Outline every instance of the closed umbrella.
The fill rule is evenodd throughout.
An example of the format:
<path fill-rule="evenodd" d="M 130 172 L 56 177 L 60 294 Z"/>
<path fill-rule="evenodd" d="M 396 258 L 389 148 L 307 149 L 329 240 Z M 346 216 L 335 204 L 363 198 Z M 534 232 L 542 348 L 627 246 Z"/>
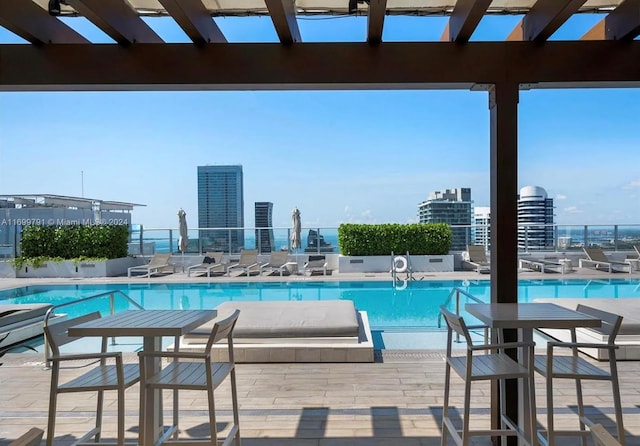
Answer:
<path fill-rule="evenodd" d="M 301 228 L 300 211 L 295 207 L 292 212 L 292 222 L 291 245 L 291 250 L 298 250 L 301 246 Z"/>
<path fill-rule="evenodd" d="M 188 231 L 186 219 L 186 212 L 182 209 L 178 210 L 179 226 L 179 235 L 178 246 L 183 255 L 186 250 L 187 250 L 188 246 Z"/>

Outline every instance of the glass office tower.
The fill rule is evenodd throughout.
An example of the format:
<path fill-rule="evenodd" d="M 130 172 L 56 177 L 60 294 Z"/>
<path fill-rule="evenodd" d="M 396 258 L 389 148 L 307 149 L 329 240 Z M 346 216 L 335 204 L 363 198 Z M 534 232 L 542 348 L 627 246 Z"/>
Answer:
<path fill-rule="evenodd" d="M 241 165 L 208 165 L 197 167 L 198 179 L 198 227 L 207 229 L 201 231 L 200 236 L 204 251 L 222 251 L 232 253 L 236 253 L 244 248 L 244 210 L 243 187 L 243 173 Z"/>

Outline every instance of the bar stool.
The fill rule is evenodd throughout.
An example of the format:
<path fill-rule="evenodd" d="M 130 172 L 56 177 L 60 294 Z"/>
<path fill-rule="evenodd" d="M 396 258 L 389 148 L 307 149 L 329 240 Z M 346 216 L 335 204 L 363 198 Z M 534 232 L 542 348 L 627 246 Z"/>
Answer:
<path fill-rule="evenodd" d="M 522 439 L 524 443 L 531 446 L 535 444 L 536 434 L 536 420 L 535 391 L 533 367 L 527 368 L 520 364 L 504 353 L 504 349 L 523 348 L 528 356 L 532 365 L 534 355 L 533 351 L 535 343 L 531 342 L 515 342 L 492 344 L 473 345 L 469 330 L 462 317 L 451 312 L 442 305 L 441 310 L 448 328 L 445 378 L 445 388 L 443 408 L 442 441 L 442 446 L 446 446 L 446 434 L 449 433 L 458 446 L 468 446 L 471 436 L 516 436 Z M 501 387 L 500 412 L 501 429 L 469 430 L 471 393 L 471 382 L 484 381 L 498 381 Z M 505 379 L 521 379 L 526 380 L 529 390 L 529 408 L 530 422 L 529 431 L 525 432 L 506 416 L 504 392 L 504 383 Z M 464 394 L 463 425 L 461 431 L 455 428 L 449 414 L 449 401 L 451 368 L 464 380 Z M 452 356 L 453 331 L 465 338 L 467 345 L 465 356 Z"/>
<path fill-rule="evenodd" d="M 536 371 L 546 378 L 547 403 L 547 432 L 546 440 L 542 434 L 539 438 L 550 446 L 555 445 L 555 436 L 582 436 L 582 443 L 586 446 L 586 439 L 590 434 L 585 425 L 595 424 L 585 416 L 582 389 L 582 380 L 591 380 L 610 381 L 612 386 L 613 398 L 617 428 L 618 441 L 624 446 L 624 432 L 620 394 L 615 351 L 618 347 L 614 343 L 622 322 L 622 316 L 579 304 L 576 309 L 578 312 L 585 313 L 601 320 L 602 324 L 600 328 L 589 330 L 602 337 L 607 339 L 606 343 L 577 342 L 576 329 L 571 329 L 571 342 L 547 342 L 547 355 L 536 355 L 534 366 Z M 577 397 L 579 430 L 558 431 L 554 429 L 553 379 L 575 379 Z M 605 370 L 594 365 L 578 355 L 578 348 L 606 349 L 608 353 L 609 370 Z M 553 352 L 557 349 L 572 349 L 572 355 L 557 355 Z"/>
<path fill-rule="evenodd" d="M 233 350 L 233 331 L 240 311 L 236 309 L 232 314 L 214 323 L 211 333 L 204 351 L 198 352 L 139 352 L 141 381 L 141 393 L 140 402 L 141 420 L 154 408 L 145 407 L 146 392 L 165 389 L 173 390 L 174 395 L 173 426 L 166 430 L 156 444 L 161 444 L 169 440 L 172 444 L 182 441 L 192 443 L 202 443 L 194 440 L 178 440 L 179 425 L 178 390 L 203 390 L 207 392 L 210 432 L 210 438 L 207 443 L 214 445 L 221 443 L 228 446 L 233 441 L 236 446 L 240 446 L 239 416 L 237 396 L 235 366 Z M 233 411 L 233 423 L 224 440 L 218 438 L 217 430 L 214 391 L 228 377 L 230 377 L 232 405 Z M 171 359 L 167 366 L 152 376 L 148 378 L 144 359 L 148 357 L 162 357 Z M 228 362 L 211 362 L 211 355 L 212 345 L 226 338 L 228 353 Z M 141 435 L 143 445 L 147 442 L 145 438 L 147 434 L 143 431 Z M 167 440 L 172 434 L 174 439 Z"/>

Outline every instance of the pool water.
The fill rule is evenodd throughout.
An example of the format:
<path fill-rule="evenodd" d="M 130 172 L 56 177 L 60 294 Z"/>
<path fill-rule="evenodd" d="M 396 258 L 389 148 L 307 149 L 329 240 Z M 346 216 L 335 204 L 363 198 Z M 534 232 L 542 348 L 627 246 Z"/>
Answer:
<path fill-rule="evenodd" d="M 457 287 L 484 301 L 490 301 L 490 282 L 486 280 L 472 281 L 413 281 L 404 289 L 396 289 L 390 281 L 286 282 L 178 283 L 108 284 L 38 285 L 0 291 L 0 303 L 51 303 L 56 305 L 108 291 L 119 290 L 146 309 L 200 309 L 213 308 L 226 301 L 346 300 L 352 300 L 357 309 L 367 311 L 372 330 L 397 331 L 426 331 L 439 329 L 439 306 L 446 305 L 453 309 L 454 302 L 450 298 L 452 288 Z M 557 280 L 519 281 L 518 297 L 520 302 L 530 302 L 538 298 L 640 298 L 640 280 L 609 279 L 605 280 Z M 109 313 L 108 297 L 86 304 L 69 306 L 64 312 L 74 315 L 97 310 Z M 118 311 L 128 308 L 131 304 L 116 294 L 115 306 Z"/>

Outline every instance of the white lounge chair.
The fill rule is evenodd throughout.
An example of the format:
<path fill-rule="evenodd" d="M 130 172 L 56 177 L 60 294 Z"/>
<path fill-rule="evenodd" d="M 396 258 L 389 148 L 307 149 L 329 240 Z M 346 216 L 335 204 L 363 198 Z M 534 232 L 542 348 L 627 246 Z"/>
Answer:
<path fill-rule="evenodd" d="M 255 249 L 251 250 L 247 250 L 243 249 L 240 253 L 240 257 L 238 263 L 232 264 L 227 268 L 227 276 L 230 276 L 231 271 L 234 270 L 239 269 L 248 276 L 250 276 L 251 270 L 255 269 L 259 265 L 257 257 L 258 255 L 258 250 Z"/>
<path fill-rule="evenodd" d="M 579 267 L 581 268 L 585 267 L 600 270 L 605 269 L 610 273 L 619 272 L 623 272 L 626 267 L 630 275 L 632 271 L 632 265 L 629 263 L 610 260 L 604 253 L 601 248 L 585 248 L 583 249 L 588 258 L 586 259 L 579 259 Z"/>
<path fill-rule="evenodd" d="M 222 261 L 223 256 L 224 252 L 207 252 L 204 257 L 203 262 L 199 264 L 193 265 L 187 268 L 187 274 L 189 278 L 192 273 L 206 273 L 207 277 L 211 277 L 211 273 L 217 272 L 226 273 L 226 269 L 228 265 Z"/>
<path fill-rule="evenodd" d="M 261 265 L 260 264 L 259 273 L 261 276 L 265 271 L 270 272 L 279 272 L 280 276 L 283 276 L 283 273 L 287 271 L 286 266 L 288 262 L 288 251 L 273 251 L 270 256 L 269 261 Z"/>
<path fill-rule="evenodd" d="M 307 262 L 304 265 L 304 273 L 306 274 L 308 271 L 311 276 L 315 272 L 322 272 L 326 277 L 328 264 L 324 255 L 310 255 Z"/>
<path fill-rule="evenodd" d="M 557 261 L 558 260 L 523 257 L 519 259 L 519 268 L 524 269 L 529 269 L 534 271 L 538 271 L 543 273 L 548 272 L 559 272 L 563 274 L 566 272 L 566 268 L 565 264 Z"/>
<path fill-rule="evenodd" d="M 468 260 L 462 260 L 462 266 L 465 267 L 465 266 L 470 267 L 475 270 L 479 273 L 486 273 L 490 272 L 490 263 L 486 256 L 485 246 L 481 245 L 468 245 L 467 250 L 468 256 Z"/>
<path fill-rule="evenodd" d="M 141 272 L 145 273 L 144 277 L 149 277 L 153 274 L 160 273 L 165 271 L 169 269 L 175 273 L 175 265 L 170 264 L 169 261 L 172 254 L 154 254 L 148 264 L 131 267 L 128 268 L 128 277 L 132 277 L 131 276 L 133 272 Z"/>

